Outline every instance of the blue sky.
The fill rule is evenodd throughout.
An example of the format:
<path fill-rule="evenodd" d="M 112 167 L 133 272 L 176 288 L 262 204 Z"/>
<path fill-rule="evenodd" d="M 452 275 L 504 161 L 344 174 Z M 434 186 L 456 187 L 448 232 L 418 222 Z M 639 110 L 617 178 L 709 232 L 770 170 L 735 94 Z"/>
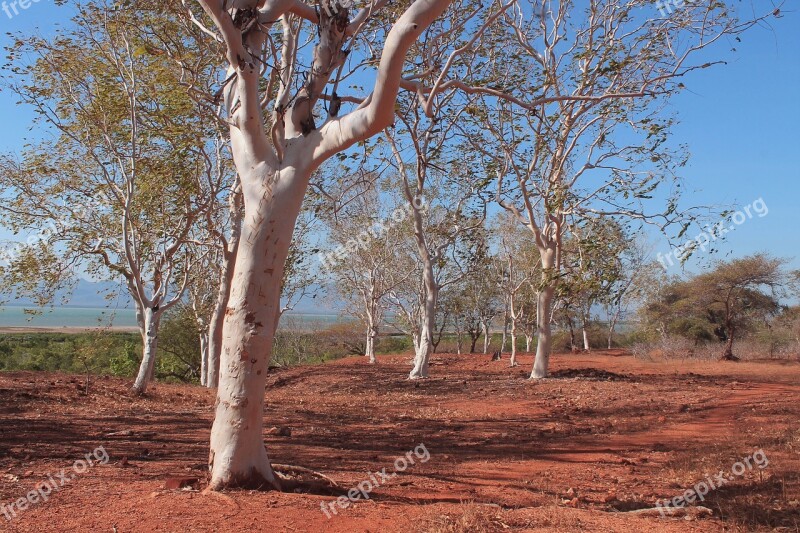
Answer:
<path fill-rule="evenodd" d="M 742 36 L 742 43 L 729 41 L 725 49 L 736 48 L 736 52 L 725 53 L 728 65 L 702 71 L 686 81 L 687 91 L 673 101 L 673 106 L 679 114 L 681 123 L 675 130 L 676 140 L 688 144 L 691 158 L 686 174 L 686 186 L 694 204 L 736 204 L 744 206 L 762 197 L 769 210 L 768 215 L 747 220 L 728 235 L 719 257 L 737 257 L 759 251 L 767 251 L 782 257 L 797 256 L 792 263 L 793 268 L 800 268 L 800 225 L 797 219 L 800 188 L 799 146 L 800 102 L 798 98 L 800 81 L 800 15 L 799 11 L 770 22 L 770 28 L 759 27 Z M 669 250 L 664 242 L 657 250 Z M 696 266 L 698 262 L 693 260 L 689 266 Z"/>
<path fill-rule="evenodd" d="M 690 164 L 685 173 L 687 204 L 735 204 L 743 206 L 761 198 L 770 211 L 767 216 L 749 219 L 729 234 L 717 257 L 738 257 L 762 250 L 783 257 L 797 256 L 790 265 L 800 269 L 800 225 L 795 218 L 800 187 L 799 154 L 800 102 L 797 97 L 800 79 L 800 12 L 788 11 L 782 18 L 771 20 L 769 26 L 756 28 L 744 35 L 741 42 L 727 41 L 718 49 L 729 64 L 700 71 L 684 80 L 688 90 L 672 101 L 672 107 L 679 114 L 680 123 L 675 129 L 675 142 L 688 144 L 691 155 Z M 54 6 L 53 0 L 41 0 L 11 19 L 0 9 L 0 46 L 8 43 L 6 32 L 35 32 L 50 34 L 69 18 L 71 8 Z M 0 151 L 18 151 L 32 134 L 29 130 L 33 114 L 28 110 L 17 106 L 13 95 L 0 91 Z M 711 258 L 699 252 L 689 263 L 689 268 L 694 271 Z M 654 235 L 654 252 L 668 253 L 671 245 Z M 8 233 L 0 230 L 0 240 L 9 238 Z"/>

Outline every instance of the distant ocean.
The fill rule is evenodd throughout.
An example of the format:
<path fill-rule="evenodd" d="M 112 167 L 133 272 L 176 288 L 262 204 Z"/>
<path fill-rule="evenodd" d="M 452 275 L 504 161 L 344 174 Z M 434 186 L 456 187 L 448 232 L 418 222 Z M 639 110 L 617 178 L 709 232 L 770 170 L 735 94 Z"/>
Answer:
<path fill-rule="evenodd" d="M 137 328 L 135 313 L 132 309 L 121 309 L 66 307 L 43 308 L 12 306 L 0 307 L 0 327 L 29 328 L 87 328 L 106 327 Z M 281 327 L 303 330 L 327 326 L 352 321 L 352 318 L 334 314 L 323 314 L 292 312 L 284 315 L 281 320 Z M 36 314 L 30 314 L 27 310 L 35 310 Z"/>

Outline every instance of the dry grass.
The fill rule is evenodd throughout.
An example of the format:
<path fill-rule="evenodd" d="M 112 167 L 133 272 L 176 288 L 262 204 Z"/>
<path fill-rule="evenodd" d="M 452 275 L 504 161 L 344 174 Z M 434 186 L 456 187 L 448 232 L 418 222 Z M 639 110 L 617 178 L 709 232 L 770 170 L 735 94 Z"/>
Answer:
<path fill-rule="evenodd" d="M 430 515 L 423 518 L 420 533 L 490 533 L 503 530 L 510 527 L 502 522 L 501 517 L 502 512 L 498 509 L 483 505 L 471 503 L 461 505 L 458 512 L 449 512 L 442 514 L 432 509 Z"/>

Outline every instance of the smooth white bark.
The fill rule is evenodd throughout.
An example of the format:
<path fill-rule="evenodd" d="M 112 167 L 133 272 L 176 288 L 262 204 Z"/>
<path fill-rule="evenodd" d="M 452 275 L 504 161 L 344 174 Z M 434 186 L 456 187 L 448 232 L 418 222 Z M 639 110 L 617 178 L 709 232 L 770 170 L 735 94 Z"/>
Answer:
<path fill-rule="evenodd" d="M 202 332 L 199 334 L 200 350 L 201 357 L 200 378 L 200 382 L 201 386 L 206 386 L 207 372 L 209 353 L 208 336 L 207 332 Z"/>
<path fill-rule="evenodd" d="M 548 248 L 540 248 L 543 271 L 542 278 L 543 286 L 537 296 L 537 349 L 533 369 L 530 377 L 536 380 L 548 377 L 550 356 L 552 349 L 552 334 L 550 321 L 552 304 L 555 292 L 554 280 L 552 278 L 552 270 L 556 265 L 556 250 L 553 246 Z"/>
<path fill-rule="evenodd" d="M 418 205 L 411 201 L 416 246 L 418 255 L 422 264 L 422 269 L 424 300 L 420 310 L 421 314 L 419 328 L 419 342 L 416 349 L 413 367 L 409 375 L 409 379 L 423 379 L 429 377 L 429 367 L 435 323 L 435 318 L 439 288 L 435 277 L 434 266 L 425 237 L 421 210 Z"/>
<path fill-rule="evenodd" d="M 270 136 L 265 133 L 260 87 L 263 79 L 258 61 L 251 55 L 263 50 L 270 23 L 292 9 L 293 3 L 284 1 L 267 2 L 258 14 L 265 26 L 260 31 L 244 32 L 236 26 L 223 1 L 198 0 L 220 31 L 225 42 L 232 80 L 226 91 L 226 107 L 231 113 L 231 142 L 235 165 L 241 179 L 244 204 L 241 239 L 237 250 L 229 300 L 225 316 L 216 412 L 211 434 L 209 462 L 211 471 L 210 490 L 228 487 L 279 487 L 264 446 L 262 437 L 264 388 L 280 306 L 281 283 L 293 231 L 312 172 L 327 159 L 357 142 L 380 132 L 393 122 L 396 101 L 407 52 L 424 30 L 445 11 L 451 0 L 415 0 L 399 18 L 385 39 L 373 92 L 368 101 L 344 117 L 332 117 L 318 130 L 313 123 L 313 109 L 334 71 L 345 57 L 340 40 L 343 31 L 340 18 L 322 20 L 326 9 L 319 10 L 319 43 L 315 49 L 313 64 L 293 106 L 280 116 Z M 293 10 L 297 15 L 311 17 L 311 9 Z M 249 7 L 257 7 L 257 0 L 242 0 Z"/>
<path fill-rule="evenodd" d="M 257 488 L 279 487 L 263 444 L 263 417 L 264 391 L 274 338 L 276 319 L 280 312 L 280 288 L 295 222 L 299 213 L 310 172 L 285 169 L 278 178 L 277 173 L 267 173 L 260 179 L 249 176 L 244 188 L 246 216 L 243 222 L 242 238 L 237 251 L 228 306 L 225 316 L 216 413 L 211 435 L 210 464 L 212 489 L 230 486 Z M 274 182 L 270 192 L 263 184 Z"/>
<path fill-rule="evenodd" d="M 142 312 L 143 330 L 141 331 L 143 346 L 142 359 L 132 390 L 136 394 L 141 395 L 145 393 L 148 385 L 154 375 L 154 371 L 158 340 L 158 332 L 160 324 L 161 314 L 160 310 L 154 310 L 150 308 L 144 308 Z"/>
<path fill-rule="evenodd" d="M 374 315 L 374 310 L 370 310 L 367 315 L 367 322 L 368 320 L 367 330 L 365 354 L 371 364 L 376 364 L 375 347 L 375 343 L 378 333 L 378 329 Z"/>
<path fill-rule="evenodd" d="M 209 388 L 216 388 L 218 384 L 223 334 L 223 328 L 233 272 L 234 254 L 224 253 L 219 278 L 218 293 L 209 323 L 208 336 L 208 363 L 206 368 L 205 385 Z"/>

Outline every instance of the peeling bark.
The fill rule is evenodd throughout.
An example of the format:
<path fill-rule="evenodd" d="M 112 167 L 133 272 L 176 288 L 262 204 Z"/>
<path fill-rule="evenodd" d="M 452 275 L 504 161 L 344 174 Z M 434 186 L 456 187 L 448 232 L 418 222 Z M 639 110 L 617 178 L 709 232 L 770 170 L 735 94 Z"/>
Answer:
<path fill-rule="evenodd" d="M 264 391 L 274 338 L 276 319 L 280 312 L 280 293 L 283 274 L 294 227 L 306 188 L 309 173 L 285 171 L 281 173 L 269 173 L 261 179 L 247 180 L 255 186 L 245 188 L 245 207 L 252 214 L 243 221 L 242 238 L 237 251 L 228 306 L 225 314 L 219 383 L 215 418 L 211 434 L 210 466 L 212 490 L 233 486 L 245 488 L 281 488 L 273 472 L 263 443 L 263 425 Z"/>

